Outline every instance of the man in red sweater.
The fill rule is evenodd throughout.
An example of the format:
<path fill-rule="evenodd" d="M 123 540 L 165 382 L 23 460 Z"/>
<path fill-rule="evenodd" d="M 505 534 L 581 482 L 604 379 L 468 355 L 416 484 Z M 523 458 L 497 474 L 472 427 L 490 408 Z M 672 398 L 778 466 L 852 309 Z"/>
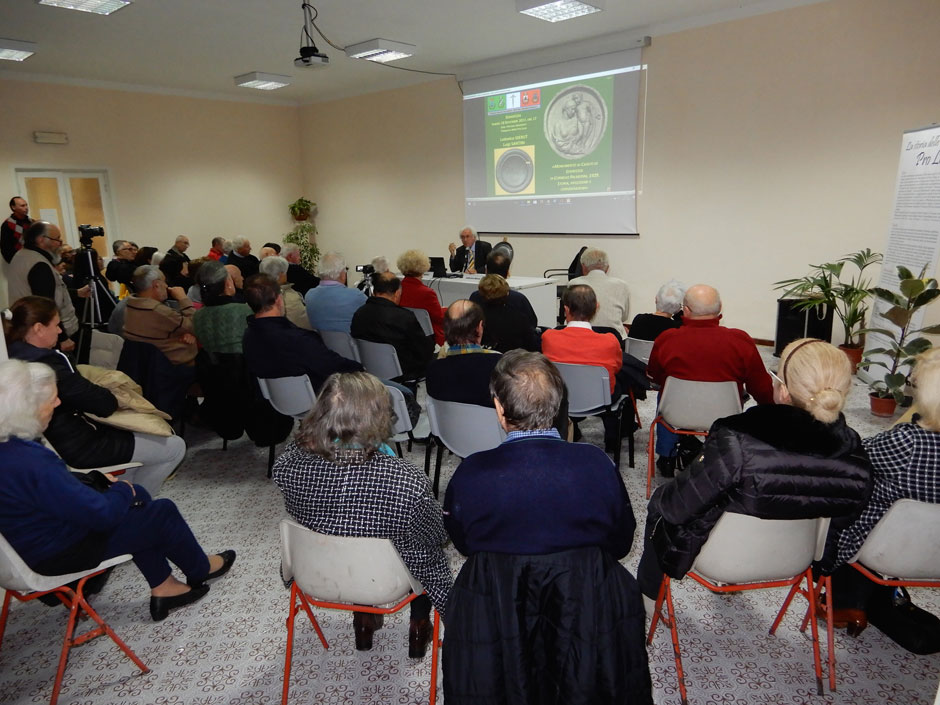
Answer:
<path fill-rule="evenodd" d="M 597 312 L 599 305 L 594 291 L 590 286 L 581 284 L 568 287 L 563 296 L 563 303 L 567 327 L 559 330 L 546 330 L 542 336 L 542 352 L 552 362 L 600 366 L 606 368 L 609 373 L 612 397 L 619 396 L 617 376 L 623 366 L 623 353 L 619 342 L 614 334 L 594 332 L 590 322 Z M 615 418 L 604 415 L 603 419 L 605 428 L 605 444 L 609 453 L 616 443 L 617 423 Z"/>
<path fill-rule="evenodd" d="M 745 390 L 760 404 L 773 404 L 773 384 L 754 342 L 747 333 L 738 329 L 726 328 L 719 326 L 722 305 L 718 291 L 711 286 L 700 284 L 688 289 L 684 297 L 682 324 L 680 328 L 668 330 L 658 336 L 651 352 L 647 373 L 652 381 L 661 386 L 669 376 L 689 380 L 714 382 L 723 381 L 736 381 L 743 396 Z M 665 476 L 670 476 L 675 466 L 676 436 L 661 427 L 657 429 L 656 453 L 660 456 L 656 465 Z"/>

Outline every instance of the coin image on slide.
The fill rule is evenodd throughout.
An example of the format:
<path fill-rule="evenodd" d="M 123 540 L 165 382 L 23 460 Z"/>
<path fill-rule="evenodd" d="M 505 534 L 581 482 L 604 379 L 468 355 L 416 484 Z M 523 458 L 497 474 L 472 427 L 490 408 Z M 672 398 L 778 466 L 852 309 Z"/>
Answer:
<path fill-rule="evenodd" d="M 560 156 L 570 160 L 583 158 L 591 154 L 596 148 L 604 134 L 607 123 L 607 106 L 602 96 L 594 89 L 585 85 L 574 85 L 563 90 L 553 97 L 546 109 L 543 124 L 545 137 L 554 151 Z"/>
<path fill-rule="evenodd" d="M 516 194 L 524 192 L 532 192 L 531 186 L 534 175 L 534 169 L 533 158 L 529 151 L 518 148 L 511 148 L 501 152 L 496 152 L 495 176 L 498 188 L 507 194 Z"/>

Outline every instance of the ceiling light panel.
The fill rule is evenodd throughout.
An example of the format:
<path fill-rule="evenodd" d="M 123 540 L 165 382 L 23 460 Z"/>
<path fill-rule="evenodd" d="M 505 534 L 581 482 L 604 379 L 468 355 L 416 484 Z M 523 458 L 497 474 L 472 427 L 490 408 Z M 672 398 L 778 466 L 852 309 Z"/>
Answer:
<path fill-rule="evenodd" d="M 566 20 L 604 10 L 604 0 L 557 0 L 553 2 L 545 2 L 545 0 L 516 0 L 516 7 L 518 12 L 540 19 L 551 22 L 556 22 Z"/>
<path fill-rule="evenodd" d="M 0 60 L 22 61 L 32 55 L 36 51 L 37 45 L 32 42 L 4 39 L 0 39 Z"/>
<path fill-rule="evenodd" d="M 252 72 L 234 77 L 235 84 L 241 87 L 258 89 L 259 90 L 273 90 L 288 86 L 291 82 L 289 76 L 259 72 Z"/>
<path fill-rule="evenodd" d="M 93 13 L 101 15 L 108 15 L 130 4 L 132 0 L 38 0 L 38 4 L 80 11 Z"/>
<path fill-rule="evenodd" d="M 377 38 L 345 47 L 345 54 L 351 58 L 359 58 L 376 62 L 385 63 L 413 56 L 416 49 L 415 45 Z"/>

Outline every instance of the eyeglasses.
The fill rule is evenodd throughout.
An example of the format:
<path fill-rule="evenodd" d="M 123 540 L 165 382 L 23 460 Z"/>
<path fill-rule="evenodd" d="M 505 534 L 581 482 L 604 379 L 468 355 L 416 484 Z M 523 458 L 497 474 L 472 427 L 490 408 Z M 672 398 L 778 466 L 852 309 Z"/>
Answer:
<path fill-rule="evenodd" d="M 52 241 L 61 243 L 63 239 L 59 238 L 53 238 L 47 235 L 43 235 L 44 238 Z"/>
<path fill-rule="evenodd" d="M 773 371 L 769 369 L 769 373 L 774 380 L 782 386 L 786 386 L 785 382 Z"/>

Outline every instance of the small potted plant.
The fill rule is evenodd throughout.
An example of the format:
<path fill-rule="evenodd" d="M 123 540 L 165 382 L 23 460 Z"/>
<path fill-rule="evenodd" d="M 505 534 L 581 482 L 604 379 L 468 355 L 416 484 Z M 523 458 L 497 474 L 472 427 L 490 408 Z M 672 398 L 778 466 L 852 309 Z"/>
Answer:
<path fill-rule="evenodd" d="M 289 210 L 293 218 L 298 222 L 305 221 L 309 218 L 312 211 L 316 206 L 316 204 L 305 198 L 301 197 L 291 204 L 289 206 Z"/>
<path fill-rule="evenodd" d="M 844 341 L 841 347 L 853 363 L 853 372 L 862 355 L 862 343 L 861 338 L 868 310 L 867 302 L 872 294 L 869 281 L 863 277 L 865 269 L 882 261 L 882 255 L 867 248 L 835 261 L 811 266 L 810 273 L 802 277 L 775 282 L 774 289 L 784 289 L 783 296 L 801 299 L 794 307 L 798 310 L 827 306 L 835 313 L 843 327 Z M 857 271 L 847 283 L 841 280 L 846 263 L 854 265 Z"/>
<path fill-rule="evenodd" d="M 914 357 L 932 347 L 932 341 L 918 334 L 940 334 L 940 325 L 928 326 L 913 330 L 909 327 L 915 312 L 940 296 L 937 279 L 924 277 L 926 270 L 926 264 L 917 276 L 903 266 L 898 266 L 899 293 L 878 287 L 870 289 L 874 296 L 891 305 L 882 315 L 897 328 L 870 328 L 862 332 L 877 334 L 887 339 L 888 347 L 869 348 L 860 366 L 866 368 L 883 367 L 886 371 L 882 379 L 874 380 L 870 385 L 871 409 L 875 416 L 892 416 L 896 406 L 904 397 L 904 389 L 914 365 Z"/>

